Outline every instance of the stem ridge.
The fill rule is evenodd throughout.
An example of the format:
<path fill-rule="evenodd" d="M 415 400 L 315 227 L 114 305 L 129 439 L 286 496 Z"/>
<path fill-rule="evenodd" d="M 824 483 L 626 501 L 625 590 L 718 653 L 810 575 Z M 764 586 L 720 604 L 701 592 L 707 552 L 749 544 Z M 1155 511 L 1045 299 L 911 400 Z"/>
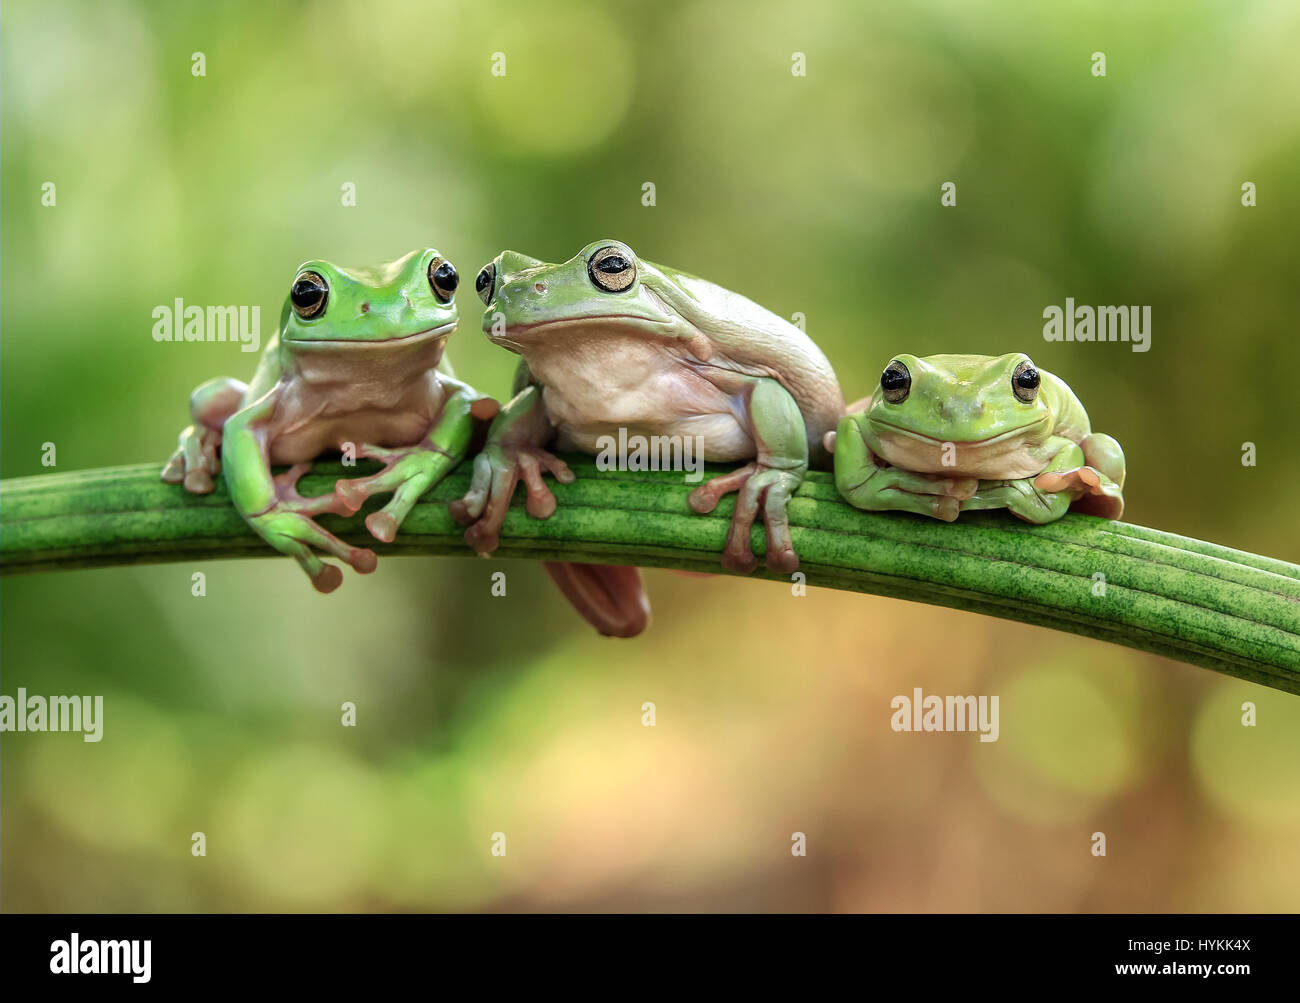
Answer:
<path fill-rule="evenodd" d="M 829 474 L 812 471 L 789 505 L 791 529 L 807 584 L 891 596 L 1021 621 L 1149 651 L 1292 693 L 1300 693 L 1300 566 L 1153 529 L 1074 514 L 1044 526 L 1031 526 L 1001 512 L 969 513 L 951 525 L 903 513 L 868 513 L 842 501 Z M 0 481 L 0 573 L 4 576 L 85 567 L 276 555 L 257 538 L 229 503 L 222 480 L 211 495 L 197 496 L 160 481 L 158 464 L 34 476 Z M 552 484 L 559 508 L 547 521 L 530 518 L 517 499 L 503 528 L 498 557 L 628 564 L 727 573 L 718 563 L 735 501 L 728 497 L 710 515 L 696 515 L 686 501 L 691 488 L 677 472 L 598 472 L 590 456 L 567 456 L 577 479 L 570 485 Z M 472 556 L 445 504 L 467 490 L 469 465 L 464 463 L 419 500 L 393 543 L 377 546 L 380 554 Z M 375 464 L 319 463 L 298 485 L 306 496 L 329 491 L 338 477 L 356 476 Z M 375 546 L 362 520 L 381 503 L 377 500 L 352 517 L 321 516 L 321 522 L 349 543 Z M 760 526 L 752 543 L 760 556 L 765 544 Z M 755 576 L 789 582 L 789 577 L 760 570 Z M 1097 572 L 1104 574 L 1104 587 L 1095 595 Z"/>

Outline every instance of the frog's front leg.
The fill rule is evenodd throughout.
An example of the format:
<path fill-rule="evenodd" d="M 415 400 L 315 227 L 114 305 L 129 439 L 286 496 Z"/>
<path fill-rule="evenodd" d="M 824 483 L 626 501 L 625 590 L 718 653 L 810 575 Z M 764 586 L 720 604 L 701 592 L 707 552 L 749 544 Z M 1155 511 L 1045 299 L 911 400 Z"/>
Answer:
<path fill-rule="evenodd" d="M 220 454 L 223 426 L 238 409 L 248 388 L 244 383 L 230 378 L 214 378 L 198 386 L 191 395 L 190 402 L 193 423 L 180 433 L 177 448 L 163 468 L 161 479 L 169 483 L 182 483 L 191 493 L 207 494 L 214 490 L 213 478 L 221 472 Z"/>
<path fill-rule="evenodd" d="M 1108 491 L 1105 485 L 1114 485 L 1106 475 L 1087 464 L 1085 450 L 1071 440 L 1057 437 L 1048 440 L 1047 447 L 1056 451 L 1045 468 L 1037 476 L 1020 479 L 997 481 L 982 481 L 974 495 L 962 503 L 962 511 L 1005 508 L 1021 519 L 1034 524 L 1046 524 L 1062 517 L 1080 496 L 1095 494 L 1106 496 Z"/>
<path fill-rule="evenodd" d="M 483 401 L 489 401 L 464 384 L 444 378 L 443 383 L 453 390 L 429 433 L 418 443 L 410 447 L 386 448 L 369 445 L 357 445 L 357 456 L 379 460 L 386 465 L 382 471 L 366 477 L 337 481 L 336 492 L 353 512 L 357 511 L 371 495 L 392 492 L 392 498 L 381 510 L 368 516 L 364 522 L 372 535 L 382 542 L 392 542 L 400 525 L 422 495 L 457 465 L 465 455 L 471 440 L 475 419 L 484 415 Z"/>
<path fill-rule="evenodd" d="M 751 433 L 758 451 L 755 461 L 729 474 L 716 477 L 695 489 L 688 498 L 693 511 L 703 514 L 712 511 L 724 495 L 732 491 L 739 492 L 721 564 L 730 570 L 749 573 L 758 565 L 751 546 L 751 528 L 760 510 L 767 530 L 766 568 L 783 574 L 796 571 L 800 563 L 791 541 L 787 505 L 808 470 L 808 448 L 803 418 L 793 397 L 777 380 L 760 378 L 748 385 L 748 413 Z"/>
<path fill-rule="evenodd" d="M 267 427 L 278 400 L 278 386 L 231 417 L 225 424 L 222 457 L 227 485 L 232 502 L 251 528 L 275 549 L 295 558 L 319 592 L 331 592 L 341 584 L 342 574 L 336 566 L 324 563 L 311 547 L 317 547 L 348 563 L 361 574 L 373 571 L 377 562 L 373 551 L 349 546 L 318 525 L 311 517 L 327 512 L 346 516 L 352 511 L 337 493 L 307 499 L 297 492 L 297 480 L 310 468 L 310 464 L 298 464 L 285 473 L 272 477 L 268 458 Z"/>
<path fill-rule="evenodd" d="M 562 483 L 573 483 L 575 477 L 568 465 L 541 446 L 552 437 L 554 430 L 546 415 L 540 386 L 530 383 L 502 408 L 493 422 L 485 446 L 475 458 L 470 488 L 465 496 L 449 503 L 449 511 L 457 521 L 466 526 L 465 540 L 478 554 L 489 554 L 498 547 L 500 531 L 517 485 L 522 478 L 527 491 L 526 510 L 535 518 L 548 518 L 556 509 L 556 500 L 542 478 L 543 468 Z"/>
<path fill-rule="evenodd" d="M 1035 483 L 1041 490 L 1073 490 L 1073 510 L 1108 519 L 1118 519 L 1122 517 L 1124 506 L 1122 494 L 1126 473 L 1125 457 L 1119 443 L 1109 435 L 1094 432 L 1085 437 L 1080 444 L 1084 462 L 1083 466 L 1060 473 L 1041 473 Z"/>
<path fill-rule="evenodd" d="M 834 438 L 834 472 L 838 491 L 855 507 L 869 511 L 906 511 L 951 522 L 956 519 L 963 506 L 963 500 L 972 497 L 980 484 L 975 477 L 952 478 L 917 473 L 883 463 L 877 459 L 864 438 L 858 418 L 851 414 L 841 419 Z"/>

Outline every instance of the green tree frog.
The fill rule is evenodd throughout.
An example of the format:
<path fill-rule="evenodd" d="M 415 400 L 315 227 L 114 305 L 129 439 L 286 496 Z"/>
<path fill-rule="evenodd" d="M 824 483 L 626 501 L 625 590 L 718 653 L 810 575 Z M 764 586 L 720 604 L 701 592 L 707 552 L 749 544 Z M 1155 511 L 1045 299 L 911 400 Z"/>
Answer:
<path fill-rule="evenodd" d="M 849 502 L 864 510 L 902 510 L 953 522 L 962 511 L 1004 508 L 1032 524 L 1058 520 L 1069 508 L 1112 519 L 1122 516 L 1125 461 L 1120 445 L 1109 435 L 1092 432 L 1087 414 L 1078 398 L 1062 380 L 1037 368 L 1026 354 L 1016 353 L 995 357 L 973 355 L 897 356 L 884 368 L 878 390 L 853 406 L 824 444 L 833 451 L 836 487 Z"/>
<path fill-rule="evenodd" d="M 314 547 L 367 574 L 377 565 L 374 551 L 346 545 L 312 518 L 323 513 L 353 515 L 372 494 L 392 493 L 391 501 L 364 521 L 375 539 L 388 543 L 421 494 L 452 469 L 468 450 L 474 419 L 491 419 L 497 404 L 454 378 L 444 359 L 445 344 L 457 325 L 455 266 L 435 249 L 425 249 L 377 267 L 346 269 L 318 259 L 301 265 L 292 282 L 277 333 L 268 341 L 250 385 L 222 377 L 201 384 L 191 396 L 192 425 L 181 432 L 178 447 L 162 471 L 162 479 L 200 494 L 213 491 L 213 477 L 223 470 L 230 498 L 252 529 L 275 549 L 294 557 L 320 592 L 331 592 L 343 581 L 340 569 L 318 557 Z M 299 494 L 296 484 L 319 454 L 334 451 L 380 461 L 385 468 L 373 475 L 337 481 L 333 492 L 310 499 Z M 275 465 L 288 465 L 287 472 L 273 474 Z"/>
<path fill-rule="evenodd" d="M 522 356 L 512 400 L 502 408 L 474 465 L 471 489 L 451 510 L 467 527 L 466 540 L 478 553 L 492 552 L 518 480 L 525 482 L 528 512 L 537 519 L 551 516 L 557 504 L 542 475 L 543 469 L 567 484 L 574 474 L 549 448 L 597 454 L 622 429 L 639 436 L 699 436 L 704 460 L 747 463 L 732 472 L 704 482 L 688 496 L 695 512 L 711 512 L 728 492 L 739 492 L 721 564 L 747 573 L 757 567 L 750 541 L 752 523 L 761 515 L 766 528 L 766 565 L 772 570 L 791 573 L 799 564 L 788 527 L 787 504 L 810 466 L 829 462 L 821 441 L 843 412 L 843 398 L 830 363 L 803 331 L 744 297 L 683 272 L 642 260 L 623 242 L 600 239 L 559 265 L 506 250 L 479 272 L 475 287 L 486 305 L 482 330 L 491 341 Z M 605 634 L 630 637 L 644 628 L 649 612 L 637 569 L 554 564 L 547 568 L 577 609 Z"/>

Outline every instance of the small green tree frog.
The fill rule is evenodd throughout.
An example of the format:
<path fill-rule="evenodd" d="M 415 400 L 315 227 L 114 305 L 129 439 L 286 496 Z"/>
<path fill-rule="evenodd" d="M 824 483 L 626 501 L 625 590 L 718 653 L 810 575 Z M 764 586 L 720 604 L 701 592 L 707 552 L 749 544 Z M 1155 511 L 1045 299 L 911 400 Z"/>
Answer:
<path fill-rule="evenodd" d="M 276 334 L 268 341 L 250 385 L 222 377 L 201 384 L 191 396 L 192 425 L 181 431 L 178 447 L 162 471 L 162 479 L 200 494 L 213 491 L 213 477 L 223 470 L 231 501 L 253 530 L 274 548 L 295 558 L 319 592 L 331 592 L 343 581 L 339 568 L 320 559 L 313 547 L 338 558 L 364 574 L 376 566 L 374 551 L 346 545 L 312 518 L 323 513 L 353 515 L 372 494 L 392 493 L 392 500 L 365 520 L 374 538 L 388 543 L 421 494 L 453 468 L 469 447 L 474 420 L 494 417 L 497 403 L 455 379 L 444 357 L 445 344 L 457 325 L 456 291 L 459 279 L 454 265 L 435 249 L 425 249 L 378 267 L 347 269 L 319 259 L 304 263 L 295 273 Z M 381 461 L 385 469 L 368 476 L 337 481 L 333 492 L 310 499 L 299 494 L 296 484 L 319 454 L 334 451 Z M 288 471 L 274 475 L 273 465 L 288 465 Z"/>
<path fill-rule="evenodd" d="M 787 504 L 809 468 L 830 461 L 821 441 L 843 412 L 843 398 L 829 361 L 803 331 L 748 299 L 697 277 L 638 258 L 628 244 L 600 239 L 558 265 L 507 250 L 480 271 L 475 286 L 485 304 L 483 331 L 491 341 L 522 356 L 512 400 L 502 408 L 474 465 L 471 487 L 452 513 L 468 527 L 465 540 L 480 553 L 492 552 L 516 485 L 523 478 L 529 514 L 546 519 L 557 505 L 541 471 L 568 483 L 573 473 L 549 448 L 595 454 L 622 429 L 639 436 L 699 436 L 704 460 L 747 463 L 702 484 L 688 496 L 695 512 L 710 513 L 728 492 L 739 492 L 721 562 L 725 568 L 749 573 L 757 566 L 750 543 L 751 527 L 760 514 L 766 527 L 766 565 L 772 570 L 789 573 L 799 566 L 787 519 Z M 580 611 L 604 633 L 628 637 L 644 628 L 648 612 L 635 569 L 552 564 L 548 570 Z"/>
<path fill-rule="evenodd" d="M 1115 520 L 1122 515 L 1126 459 L 1116 439 L 1091 431 L 1088 415 L 1076 395 L 1061 379 L 1037 368 L 1026 354 L 1016 353 L 995 357 L 974 355 L 896 356 L 883 370 L 878 390 L 852 407 L 824 444 L 833 451 L 836 487 L 850 503 L 864 510 L 902 510 L 953 522 L 962 511 L 1003 508 L 1033 524 L 1059 519 L 1069 508 Z"/>

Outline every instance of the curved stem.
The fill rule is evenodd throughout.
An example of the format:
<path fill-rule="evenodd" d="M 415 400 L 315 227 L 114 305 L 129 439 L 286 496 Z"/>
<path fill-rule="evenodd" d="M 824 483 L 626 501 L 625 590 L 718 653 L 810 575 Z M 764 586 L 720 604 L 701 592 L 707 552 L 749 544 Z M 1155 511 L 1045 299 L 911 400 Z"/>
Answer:
<path fill-rule="evenodd" d="M 1002 513 L 969 513 L 951 525 L 904 514 L 861 512 L 841 500 L 829 474 L 811 473 L 789 507 L 792 531 L 807 585 L 867 592 L 978 612 L 1092 637 L 1159 654 L 1290 692 L 1300 694 L 1300 566 L 1142 527 L 1071 514 L 1046 526 L 1031 526 Z M 5 575 L 94 566 L 271 554 L 230 506 L 221 483 L 212 495 L 197 496 L 158 481 L 159 467 L 153 464 L 6 480 L 0 484 L 0 570 Z M 729 499 L 705 517 L 691 512 L 680 472 L 600 473 L 588 457 L 569 457 L 577 481 L 553 486 L 560 506 L 547 521 L 529 518 L 518 500 L 505 522 L 498 557 L 625 564 L 724 573 L 718 564 L 732 509 Z M 463 494 L 469 483 L 464 465 L 428 493 L 407 518 L 395 542 L 378 546 L 381 553 L 471 556 L 445 503 Z M 321 463 L 299 483 L 307 496 L 330 490 L 338 476 L 356 476 L 359 469 Z M 325 515 L 321 521 L 347 541 L 375 546 L 361 523 L 374 504 L 348 520 Z M 762 534 L 756 529 L 754 545 L 761 554 Z M 760 571 L 759 577 L 789 579 Z"/>

